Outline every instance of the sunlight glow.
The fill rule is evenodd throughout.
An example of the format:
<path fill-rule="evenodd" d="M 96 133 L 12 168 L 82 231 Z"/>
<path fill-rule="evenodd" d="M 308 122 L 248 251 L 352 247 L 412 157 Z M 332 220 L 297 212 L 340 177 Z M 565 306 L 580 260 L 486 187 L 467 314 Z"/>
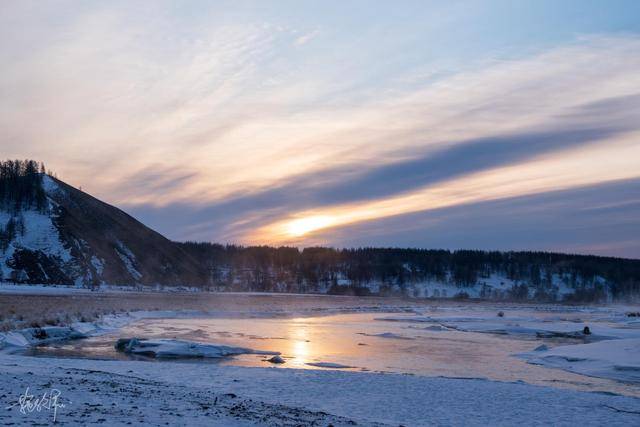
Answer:
<path fill-rule="evenodd" d="M 335 218 L 325 215 L 320 215 L 316 216 L 312 216 L 293 220 L 285 224 L 286 234 L 291 237 L 299 237 L 314 231 L 329 227 L 336 222 Z"/>
<path fill-rule="evenodd" d="M 305 367 L 305 364 L 310 361 L 309 336 L 307 328 L 307 319 L 293 318 L 289 323 L 289 335 L 291 342 L 290 355 L 293 356 L 292 364 L 301 367 Z"/>

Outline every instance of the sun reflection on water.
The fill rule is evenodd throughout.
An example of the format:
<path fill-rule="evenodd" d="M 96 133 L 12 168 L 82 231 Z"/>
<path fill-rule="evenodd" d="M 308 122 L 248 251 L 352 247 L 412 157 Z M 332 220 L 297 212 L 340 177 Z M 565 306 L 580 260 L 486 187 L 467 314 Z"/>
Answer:
<path fill-rule="evenodd" d="M 291 340 L 291 355 L 293 358 L 292 363 L 296 365 L 303 365 L 309 362 L 310 352 L 309 343 L 310 345 L 308 325 L 307 319 L 294 318 L 289 322 L 288 334 Z"/>

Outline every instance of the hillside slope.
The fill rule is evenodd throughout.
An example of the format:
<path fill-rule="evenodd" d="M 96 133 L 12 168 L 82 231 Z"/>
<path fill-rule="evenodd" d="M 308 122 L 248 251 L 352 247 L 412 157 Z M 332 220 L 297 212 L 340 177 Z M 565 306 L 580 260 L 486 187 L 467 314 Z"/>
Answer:
<path fill-rule="evenodd" d="M 74 283 L 78 285 L 120 284 L 165 285 L 192 284 L 201 282 L 199 270 L 194 260 L 179 247 L 158 233 L 150 229 L 122 211 L 64 183 L 48 175 L 42 175 L 42 185 L 46 194 L 46 205 L 40 209 L 30 207 L 19 209 L 0 209 L 0 227 L 4 226 L 4 239 L 0 248 L 0 270 L 3 280 L 31 283 Z"/>

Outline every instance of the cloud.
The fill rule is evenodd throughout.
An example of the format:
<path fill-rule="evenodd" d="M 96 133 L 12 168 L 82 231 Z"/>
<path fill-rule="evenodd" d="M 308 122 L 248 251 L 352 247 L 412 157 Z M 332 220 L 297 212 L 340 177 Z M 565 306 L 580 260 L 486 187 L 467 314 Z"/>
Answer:
<path fill-rule="evenodd" d="M 403 35 L 391 34 L 376 47 L 365 37 L 346 38 L 324 23 L 320 38 L 317 22 L 292 28 L 256 15 L 233 19 L 213 6 L 199 8 L 197 14 L 166 6 L 153 8 L 124 3 L 115 8 L 89 2 L 77 7 L 20 3 L 4 3 L 0 21 L 0 125 L 4 156 L 44 159 L 61 177 L 107 201 L 122 206 L 171 237 L 270 243 L 264 228 L 307 216 L 331 214 L 341 218 L 330 231 L 339 235 L 341 228 L 446 204 L 467 204 L 633 177 L 631 158 L 637 151 L 638 111 L 640 103 L 640 38 L 635 35 L 585 37 L 549 48 L 470 61 L 464 66 L 442 68 L 405 48 Z M 322 236 L 328 244 L 334 242 L 324 230 L 307 238 Z"/>
<path fill-rule="evenodd" d="M 397 214 L 403 209 L 414 210 L 429 209 L 429 203 L 415 202 L 403 205 L 400 201 L 414 197 L 421 192 L 438 191 L 438 186 L 443 185 L 453 196 L 455 187 L 476 188 L 484 172 L 502 170 L 504 178 L 493 178 L 493 184 L 505 181 L 512 183 L 529 173 L 529 177 L 521 182 L 518 190 L 525 193 L 557 188 L 566 185 L 580 185 L 614 177 L 605 163 L 608 159 L 626 159 L 625 166 L 616 171 L 634 175 L 633 151 L 627 156 L 616 152 L 616 145 L 603 149 L 598 143 L 610 144 L 635 127 L 625 121 L 615 124 L 609 117 L 621 115 L 617 109 L 611 108 L 606 115 L 600 115 L 601 122 L 610 124 L 609 128 L 580 129 L 581 116 L 572 113 L 573 122 L 566 124 L 567 130 L 558 129 L 492 137 L 449 144 L 445 149 L 385 165 L 360 165 L 356 171 L 348 167 L 327 168 L 318 172 L 301 175 L 277 187 L 233 197 L 204 207 L 191 207 L 194 214 L 188 217 L 199 226 L 189 226 L 189 238 L 197 238 L 198 233 L 223 239 L 261 242 L 251 235 L 253 231 L 279 219 L 291 217 L 292 213 L 309 211 L 309 215 L 315 215 L 324 208 L 334 212 L 336 205 L 347 203 L 343 210 L 352 213 L 358 210 L 377 211 L 366 206 L 395 204 L 391 214 Z M 472 197 L 511 197 L 513 189 L 502 195 L 491 194 L 488 189 Z M 630 117 L 639 112 L 637 106 L 624 103 L 620 105 Z M 529 185 L 527 179 L 537 182 L 547 173 L 551 176 L 542 187 Z M 562 152 L 565 158 L 537 161 L 542 155 L 559 156 Z M 593 159 L 605 168 L 594 167 L 587 172 L 579 166 L 587 168 Z M 638 145 L 633 143 L 619 146 L 628 152 Z M 564 179 L 556 180 L 553 175 L 555 165 L 555 173 L 564 173 Z M 575 173 L 571 180 L 562 170 L 566 168 Z M 378 210 L 379 216 L 390 215 L 388 209 Z M 215 220 L 201 224 L 202 218 L 215 218 Z M 581 111 L 591 106 L 577 108 Z"/>
<path fill-rule="evenodd" d="M 605 140 L 615 135 L 630 130 L 629 126 L 616 128 L 612 126 L 608 127 L 586 129 L 572 128 L 543 131 L 541 130 L 489 137 L 445 144 L 445 148 L 429 150 L 425 153 L 416 152 L 408 158 L 391 163 L 367 167 L 367 165 L 354 165 L 329 168 L 292 178 L 287 184 L 266 191 L 267 198 L 282 203 L 275 193 L 290 195 L 290 201 L 294 206 L 296 201 L 319 204 L 344 202 L 378 198 L 408 191 L 454 177 L 497 166 L 509 164 L 551 152 Z M 248 198 L 264 198 L 265 194 L 261 193 Z M 335 177 L 327 183 L 326 176 Z M 635 111 L 640 114 L 640 107 Z M 355 166 L 360 170 L 354 171 Z"/>
<path fill-rule="evenodd" d="M 194 210 L 205 216 L 215 216 L 216 220 L 189 227 L 191 239 L 201 233 L 209 238 L 250 242 L 268 242 L 271 237 L 254 233 L 260 228 L 284 218 L 297 218 L 339 209 L 341 203 L 348 212 L 354 208 L 354 202 L 365 200 L 384 205 L 393 204 L 400 195 L 461 176 L 470 175 L 497 168 L 516 165 L 507 179 L 518 173 L 517 165 L 540 156 L 565 156 L 566 163 L 556 161 L 557 176 L 550 176 L 545 186 L 534 191 L 553 190 L 567 184 L 580 186 L 620 178 L 607 167 L 585 173 L 579 162 L 571 161 L 575 154 L 566 150 L 580 149 L 590 144 L 603 144 L 605 154 L 612 160 L 624 158 L 625 154 L 617 153 L 613 143 L 623 135 L 638 130 L 636 119 L 639 109 L 638 86 L 625 81 L 617 85 L 617 90 L 584 92 L 576 97 L 577 86 L 585 83 L 582 77 L 574 75 L 581 66 L 568 67 L 557 78 L 566 82 L 557 92 L 552 104 L 540 101 L 551 96 L 546 89 L 551 77 L 526 79 L 522 75 L 541 73 L 548 74 L 544 61 L 557 59 L 560 53 L 579 52 L 582 59 L 593 57 L 608 42 L 599 40 L 593 44 L 560 49 L 517 64 L 498 64 L 471 76 L 453 76 L 451 81 L 478 81 L 461 85 L 489 87 L 496 93 L 482 96 L 481 106 L 474 104 L 469 95 L 464 106 L 457 105 L 452 110 L 455 114 L 444 114 L 431 104 L 427 110 L 434 110 L 444 128 L 412 123 L 395 128 L 391 126 L 379 127 L 379 132 L 368 132 L 366 127 L 353 135 L 356 139 L 365 133 L 370 144 L 381 144 L 384 157 L 372 146 L 373 156 L 352 154 L 359 150 L 356 144 L 340 152 L 345 158 L 334 162 L 315 162 L 312 167 L 297 173 L 293 171 L 273 184 L 256 189 L 251 187 L 218 201 L 200 204 Z M 516 89 L 516 99 L 511 99 L 507 109 L 504 98 L 494 103 L 487 101 Z M 520 69 L 516 84 L 500 69 Z M 624 39 L 620 53 L 627 53 L 636 42 Z M 412 105 L 418 105 L 415 101 L 397 100 L 402 112 Z M 565 167 L 574 173 L 573 180 L 565 181 L 562 175 Z M 476 115 L 486 120 L 494 116 L 501 117 L 506 126 L 495 117 L 488 121 L 496 126 L 487 127 Z M 591 72 L 592 87 L 605 75 Z M 460 121 L 470 126 L 461 127 L 462 131 L 446 131 L 453 124 L 460 128 Z M 442 104 L 462 101 L 440 95 Z M 458 139 L 455 135 L 480 134 L 476 138 Z M 460 88 L 458 84 L 441 82 L 438 86 Z M 534 163 L 544 175 L 545 162 Z M 386 107 L 379 111 L 390 111 L 390 119 L 394 118 L 394 110 Z M 627 153 L 638 145 L 633 142 L 627 144 Z M 629 70 L 638 68 L 637 64 L 625 63 Z M 432 103 L 438 104 L 436 97 L 424 96 Z M 384 142 L 399 139 L 401 143 L 388 145 Z M 530 190 L 525 182 L 521 190 L 525 194 Z M 523 96 L 531 99 L 525 105 L 521 104 Z M 406 209 L 420 210 L 419 203 Z M 593 151 L 597 159 L 603 148 Z M 377 216 L 371 215 L 361 219 L 368 221 Z M 378 216 L 390 215 L 383 210 Z M 513 197 L 512 192 L 500 197 Z M 565 74 L 573 75 L 568 82 Z M 333 243 L 329 237 L 324 243 Z M 413 99 L 416 94 L 406 95 Z"/>
<path fill-rule="evenodd" d="M 175 166 L 168 167 L 161 164 L 154 164 L 145 167 L 129 175 L 124 178 L 127 184 L 125 188 L 114 189 L 114 197 L 128 198 L 129 203 L 137 203 L 136 195 L 142 195 L 144 202 L 150 194 L 159 195 L 178 191 L 188 185 L 199 177 L 198 172 L 190 172 L 181 167 Z"/>

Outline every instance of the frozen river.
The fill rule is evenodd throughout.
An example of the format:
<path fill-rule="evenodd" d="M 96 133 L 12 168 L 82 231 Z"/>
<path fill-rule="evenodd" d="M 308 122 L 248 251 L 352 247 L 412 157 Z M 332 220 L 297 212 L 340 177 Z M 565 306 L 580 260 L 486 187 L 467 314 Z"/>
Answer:
<path fill-rule="evenodd" d="M 584 345 L 592 342 L 600 346 L 624 339 L 629 342 L 640 336 L 640 324 L 625 314 L 628 308 L 620 307 L 579 308 L 556 306 L 485 306 L 478 304 L 452 304 L 430 307 L 405 313 L 364 312 L 336 313 L 320 310 L 314 315 L 299 316 L 295 314 L 253 317 L 236 313 L 232 315 L 150 318 L 137 321 L 109 334 L 55 345 L 38 347 L 28 350 L 28 354 L 38 356 L 76 357 L 88 359 L 132 359 L 129 355 L 117 352 L 113 345 L 118 338 L 129 337 L 175 339 L 210 344 L 217 344 L 280 352 L 286 363 L 277 365 L 269 363 L 264 355 L 246 354 L 207 361 L 186 359 L 184 363 L 212 363 L 237 366 L 312 369 L 338 368 L 343 370 L 399 373 L 435 377 L 478 378 L 510 382 L 522 381 L 531 384 L 588 391 L 599 391 L 640 397 L 640 384 L 635 380 L 635 368 L 626 366 L 630 375 L 614 378 L 554 363 L 559 357 L 551 352 L 558 348 L 591 348 Z M 535 364 L 515 355 L 548 353 L 549 363 Z M 586 325 L 592 333 L 585 336 L 581 334 Z M 547 346 L 544 351 L 533 352 L 542 345 Z M 566 363 L 573 358 L 561 359 Z"/>

